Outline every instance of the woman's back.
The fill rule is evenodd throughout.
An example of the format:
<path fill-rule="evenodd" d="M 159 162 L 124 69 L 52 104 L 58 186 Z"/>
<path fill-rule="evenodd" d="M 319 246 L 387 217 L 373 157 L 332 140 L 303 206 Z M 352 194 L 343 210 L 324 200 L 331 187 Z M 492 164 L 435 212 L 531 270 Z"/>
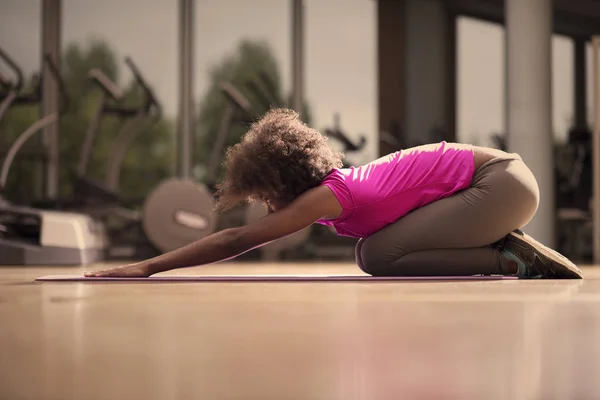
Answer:
<path fill-rule="evenodd" d="M 385 226 L 394 222 L 412 210 L 453 194 L 468 187 L 471 182 L 475 168 L 473 149 L 470 145 L 442 142 L 399 151 L 388 155 L 362 166 L 335 170 L 325 178 L 322 185 L 329 187 L 337 197 L 343 208 L 342 214 L 334 220 L 319 220 L 322 224 L 334 226 L 339 234 L 356 237 L 366 237 Z"/>

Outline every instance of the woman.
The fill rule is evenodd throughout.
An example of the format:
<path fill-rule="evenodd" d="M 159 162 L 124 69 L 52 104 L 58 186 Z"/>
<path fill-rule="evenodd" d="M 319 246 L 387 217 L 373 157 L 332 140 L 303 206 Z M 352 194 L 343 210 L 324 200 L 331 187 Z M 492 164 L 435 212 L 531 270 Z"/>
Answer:
<path fill-rule="evenodd" d="M 356 248 L 356 262 L 363 271 L 374 276 L 439 276 L 504 275 L 527 278 L 582 279 L 582 274 L 572 262 L 518 230 L 530 221 L 538 208 L 539 190 L 535 178 L 519 156 L 488 148 L 444 142 L 402 150 L 362 166 L 342 169 L 342 154 L 334 152 L 323 135 L 305 125 L 293 111 L 276 108 L 252 126 L 241 142 L 228 150 L 225 164 L 226 176 L 218 191 L 218 210 L 226 210 L 245 200 L 265 202 L 269 216 L 247 226 L 223 230 L 177 250 L 148 260 L 114 269 L 85 274 L 89 277 L 145 277 L 168 270 L 223 261 L 317 223 L 333 226 L 339 234 L 360 238 Z"/>

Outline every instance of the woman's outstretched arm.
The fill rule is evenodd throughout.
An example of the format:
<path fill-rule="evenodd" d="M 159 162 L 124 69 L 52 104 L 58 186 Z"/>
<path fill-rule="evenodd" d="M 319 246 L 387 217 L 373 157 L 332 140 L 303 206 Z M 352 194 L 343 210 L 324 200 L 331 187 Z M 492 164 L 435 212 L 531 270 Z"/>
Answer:
<path fill-rule="evenodd" d="M 255 222 L 243 227 L 228 229 L 218 232 L 181 248 L 145 261 L 117 268 L 97 272 L 85 273 L 86 277 L 145 277 L 158 273 L 174 269 L 209 264 L 230 259 L 255 248 L 294 233 L 309 226 L 319 219 L 328 216 L 335 216 L 341 212 L 341 206 L 331 191 L 325 187 L 318 187 L 305 193 L 284 209 L 269 215 Z"/>

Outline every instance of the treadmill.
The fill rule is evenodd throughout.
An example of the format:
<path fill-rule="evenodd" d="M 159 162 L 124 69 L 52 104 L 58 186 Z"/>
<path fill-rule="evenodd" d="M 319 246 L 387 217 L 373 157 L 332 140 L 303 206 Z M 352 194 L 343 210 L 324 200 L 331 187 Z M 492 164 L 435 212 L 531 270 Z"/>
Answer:
<path fill-rule="evenodd" d="M 58 122 L 59 113 L 66 108 L 66 99 L 63 85 L 58 70 L 49 56 L 45 54 L 42 67 L 47 67 L 58 84 L 61 95 L 61 110 L 44 116 L 23 132 L 11 146 L 4 158 L 0 172 L 0 265 L 86 265 L 103 259 L 106 240 L 103 226 L 84 214 L 45 210 L 14 205 L 4 198 L 3 193 L 7 180 L 10 167 L 18 152 L 28 139 L 48 126 Z M 0 57 L 17 75 L 17 81 L 14 85 L 4 76 L 1 86 L 3 90 L 0 94 L 0 110 L 4 113 L 13 102 L 30 103 L 33 96 L 23 96 L 19 94 L 22 82 L 22 75 L 20 69 L 8 55 L 0 49 Z"/>

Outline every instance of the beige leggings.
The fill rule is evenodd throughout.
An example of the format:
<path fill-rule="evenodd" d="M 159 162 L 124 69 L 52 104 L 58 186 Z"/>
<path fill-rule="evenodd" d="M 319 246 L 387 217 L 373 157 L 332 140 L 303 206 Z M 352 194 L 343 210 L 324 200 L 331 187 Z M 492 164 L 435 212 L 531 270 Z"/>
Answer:
<path fill-rule="evenodd" d="M 362 271 L 375 276 L 457 276 L 507 274 L 505 259 L 492 245 L 514 230 L 522 227 L 530 221 L 536 212 L 539 201 L 539 189 L 535 178 L 520 156 L 491 149 L 484 149 L 487 154 L 492 150 L 496 157 L 486 162 L 476 170 L 470 187 L 449 197 L 434 202 L 412 212 L 367 238 L 359 241 L 356 247 L 356 260 Z M 476 155 L 484 150 L 475 148 Z"/>

